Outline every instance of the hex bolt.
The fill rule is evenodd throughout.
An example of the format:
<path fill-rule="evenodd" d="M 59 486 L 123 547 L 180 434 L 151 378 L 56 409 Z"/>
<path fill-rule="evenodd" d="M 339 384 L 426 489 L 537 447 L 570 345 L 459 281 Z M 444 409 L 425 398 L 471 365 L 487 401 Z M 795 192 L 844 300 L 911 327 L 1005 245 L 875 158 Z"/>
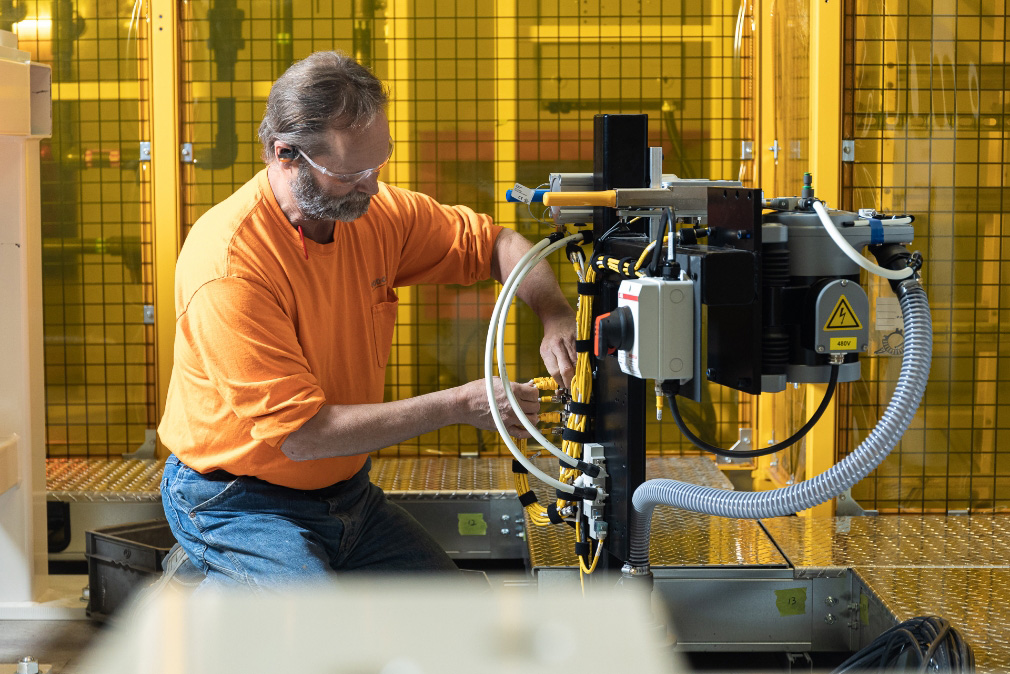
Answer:
<path fill-rule="evenodd" d="M 508 535 L 510 532 L 511 531 L 507 528 L 502 528 L 501 530 L 501 534 L 504 535 Z"/>
<path fill-rule="evenodd" d="M 830 613 L 825 615 L 824 620 L 826 624 L 831 625 L 835 623 L 836 622 L 836 618 L 832 613 L 831 615 Z"/>
<path fill-rule="evenodd" d="M 39 670 L 38 663 L 34 657 L 30 656 L 25 656 L 19 660 L 16 666 L 16 674 L 38 674 Z"/>
<path fill-rule="evenodd" d="M 835 597 L 831 596 L 827 596 L 824 601 L 824 602 L 827 606 L 831 606 L 835 605 L 838 601 Z"/>
<path fill-rule="evenodd" d="M 506 522 L 510 520 L 510 516 L 508 514 L 504 514 L 501 516 L 501 520 Z"/>

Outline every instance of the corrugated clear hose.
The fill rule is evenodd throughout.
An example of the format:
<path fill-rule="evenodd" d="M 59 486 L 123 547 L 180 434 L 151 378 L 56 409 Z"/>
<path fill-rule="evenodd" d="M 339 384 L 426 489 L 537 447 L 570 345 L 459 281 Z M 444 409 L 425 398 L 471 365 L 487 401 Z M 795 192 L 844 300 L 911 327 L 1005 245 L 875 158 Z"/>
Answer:
<path fill-rule="evenodd" d="M 907 429 L 917 410 L 928 380 L 932 350 L 932 322 L 926 293 L 918 282 L 908 281 L 901 284 L 899 299 L 903 315 L 905 338 L 901 370 L 892 398 L 878 423 L 857 449 L 824 473 L 796 485 L 763 492 L 740 492 L 701 486 L 668 479 L 647 480 L 634 493 L 629 562 L 630 566 L 643 567 L 648 565 L 651 523 L 654 508 L 659 504 L 710 515 L 738 518 L 767 518 L 792 514 L 825 502 L 844 492 L 873 471 L 888 455 Z"/>

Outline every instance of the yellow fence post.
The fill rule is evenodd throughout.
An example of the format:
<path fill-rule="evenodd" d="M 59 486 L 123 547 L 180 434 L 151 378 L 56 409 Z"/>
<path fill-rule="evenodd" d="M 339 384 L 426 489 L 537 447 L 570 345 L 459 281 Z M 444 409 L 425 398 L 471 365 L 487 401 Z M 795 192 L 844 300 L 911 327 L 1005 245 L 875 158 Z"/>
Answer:
<path fill-rule="evenodd" d="M 495 23 L 495 104 L 494 135 L 494 198 L 499 207 L 495 209 L 496 223 L 516 231 L 517 225 L 514 206 L 504 203 L 505 192 L 513 186 L 517 175 L 518 137 L 518 28 L 517 0 L 498 0 L 496 4 Z M 505 337 L 506 357 L 509 362 L 515 362 L 517 349 L 518 334 L 514 311 L 507 324 Z"/>
<path fill-rule="evenodd" d="M 389 184 L 415 190 L 415 167 L 417 159 L 417 143 L 411 106 L 414 96 L 411 68 L 413 60 L 410 18 L 411 4 L 408 0 L 393 0 L 386 12 L 385 36 L 388 45 L 389 63 L 387 82 L 391 92 L 389 111 L 391 135 L 397 145 L 395 155 L 387 168 Z M 416 348 L 418 341 L 418 293 L 414 287 L 402 287 L 397 290 L 399 305 L 395 333 L 393 355 L 389 365 L 394 368 L 391 378 L 387 372 L 387 379 L 393 384 L 393 399 L 403 399 L 418 395 L 415 367 L 409 367 L 417 359 Z"/>
<path fill-rule="evenodd" d="M 150 87 L 150 96 L 152 195 L 151 212 L 154 248 L 154 285 L 156 388 L 158 393 L 157 413 L 160 420 L 165 407 L 168 385 L 172 370 L 175 324 L 174 285 L 174 271 L 181 244 L 181 192 L 178 51 L 179 37 L 178 4 L 172 0 L 150 0 L 150 56 L 146 86 Z M 167 453 L 159 443 L 159 456 Z"/>
<path fill-rule="evenodd" d="M 810 2 L 810 84 L 810 140 L 813 181 L 817 196 L 833 207 L 840 207 L 841 181 L 842 29 L 843 25 L 842 0 L 829 0 L 825 2 Z M 835 462 L 837 430 L 837 397 L 831 404 L 820 421 L 807 436 L 805 443 L 805 477 L 809 479 L 825 471 Z M 816 408 L 824 394 L 826 384 L 806 386 L 806 410 L 812 410 Z M 830 502 L 801 513 L 807 516 L 829 516 L 834 514 L 834 503 Z"/>

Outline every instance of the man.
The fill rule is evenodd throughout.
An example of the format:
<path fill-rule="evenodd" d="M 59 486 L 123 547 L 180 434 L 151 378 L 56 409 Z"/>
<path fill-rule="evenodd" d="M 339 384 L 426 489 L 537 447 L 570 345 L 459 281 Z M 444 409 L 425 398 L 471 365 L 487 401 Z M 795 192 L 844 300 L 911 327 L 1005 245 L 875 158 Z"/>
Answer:
<path fill-rule="evenodd" d="M 267 168 L 195 223 L 179 257 L 176 276 L 177 329 L 173 372 L 159 437 L 171 451 L 161 487 L 166 516 L 181 547 L 210 583 L 266 588 L 293 581 L 317 579 L 335 571 L 410 571 L 455 569 L 450 559 L 410 515 L 390 503 L 368 479 L 368 453 L 453 423 L 467 423 L 483 429 L 494 429 L 482 380 L 404 400 L 383 402 L 384 370 L 391 346 L 397 303 L 394 287 L 424 283 L 471 283 L 491 276 L 502 282 L 531 244 L 464 206 L 446 207 L 425 196 L 378 182 L 378 173 L 392 155 L 384 86 L 365 68 L 338 52 L 319 52 L 290 67 L 273 86 L 259 132 Z M 568 386 L 574 369 L 574 313 L 545 262 L 526 279 L 518 295 L 540 316 L 545 334 L 540 351 L 549 372 Z M 531 421 L 539 408 L 537 390 L 531 385 L 511 385 Z M 526 436 L 497 381 L 497 402 L 511 433 Z"/>

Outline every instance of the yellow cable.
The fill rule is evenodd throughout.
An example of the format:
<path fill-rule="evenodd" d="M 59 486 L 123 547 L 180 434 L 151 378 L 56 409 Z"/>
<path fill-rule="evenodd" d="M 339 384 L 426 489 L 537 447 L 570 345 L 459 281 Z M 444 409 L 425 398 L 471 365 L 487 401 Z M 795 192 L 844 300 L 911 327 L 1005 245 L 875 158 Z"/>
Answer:
<path fill-rule="evenodd" d="M 646 247 L 638 259 L 634 268 L 636 271 L 640 269 L 649 253 L 653 250 L 656 244 L 656 241 L 651 241 Z M 667 243 L 669 238 L 668 234 L 663 237 L 663 243 L 664 247 Z"/>
<path fill-rule="evenodd" d="M 540 390 L 558 390 L 558 382 L 552 377 L 535 377 L 533 380 L 533 384 Z"/>

